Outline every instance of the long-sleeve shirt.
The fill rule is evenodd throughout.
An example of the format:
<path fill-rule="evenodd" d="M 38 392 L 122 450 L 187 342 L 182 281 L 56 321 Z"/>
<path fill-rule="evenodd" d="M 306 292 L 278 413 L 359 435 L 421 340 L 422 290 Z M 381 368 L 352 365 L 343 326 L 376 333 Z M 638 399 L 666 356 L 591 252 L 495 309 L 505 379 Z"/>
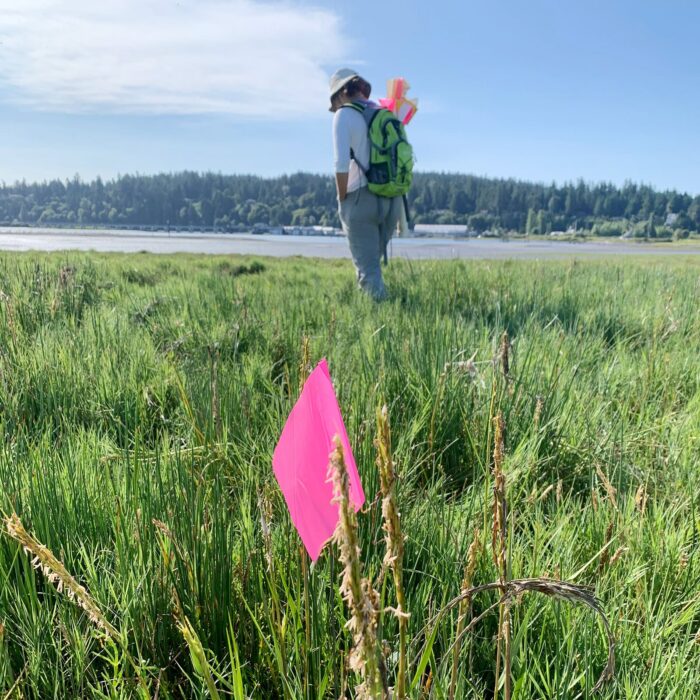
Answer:
<path fill-rule="evenodd" d="M 367 127 L 363 115 L 358 111 L 350 107 L 342 107 L 335 112 L 333 123 L 333 134 L 335 173 L 348 173 L 348 192 L 354 191 L 367 184 L 367 179 L 355 160 L 351 159 L 350 153 L 351 149 L 364 168 L 368 168 L 370 152 Z"/>

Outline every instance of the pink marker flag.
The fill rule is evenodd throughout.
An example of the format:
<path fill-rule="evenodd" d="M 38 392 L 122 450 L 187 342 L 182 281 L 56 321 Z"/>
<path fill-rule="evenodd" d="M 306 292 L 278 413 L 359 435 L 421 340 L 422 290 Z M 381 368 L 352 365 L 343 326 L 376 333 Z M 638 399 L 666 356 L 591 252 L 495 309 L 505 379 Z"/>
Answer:
<path fill-rule="evenodd" d="M 415 114 L 418 108 L 418 99 L 408 99 L 407 93 L 410 88 L 409 83 L 403 78 L 395 78 L 387 81 L 387 97 L 379 100 L 379 105 L 395 113 L 404 125 L 408 124 Z"/>
<path fill-rule="evenodd" d="M 312 560 L 316 562 L 325 543 L 332 537 L 339 519 L 338 506 L 333 501 L 333 488 L 328 478 L 329 455 L 334 448 L 333 439 L 336 434 L 340 437 L 349 477 L 350 497 L 356 511 L 363 505 L 365 498 L 357 469 L 330 376 L 326 360 L 324 358 L 309 376 L 298 399 L 287 420 L 273 455 L 273 469 L 289 510 L 293 522 Z"/>

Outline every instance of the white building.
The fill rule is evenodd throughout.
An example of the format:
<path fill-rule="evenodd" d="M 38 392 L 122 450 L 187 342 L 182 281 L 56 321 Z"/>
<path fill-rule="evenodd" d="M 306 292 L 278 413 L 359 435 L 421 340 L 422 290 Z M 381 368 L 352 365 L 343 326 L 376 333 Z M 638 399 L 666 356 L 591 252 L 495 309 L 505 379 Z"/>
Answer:
<path fill-rule="evenodd" d="M 475 236 L 476 232 L 469 230 L 467 225 L 431 224 L 415 224 L 413 231 L 413 235 L 417 236 L 456 237 Z"/>

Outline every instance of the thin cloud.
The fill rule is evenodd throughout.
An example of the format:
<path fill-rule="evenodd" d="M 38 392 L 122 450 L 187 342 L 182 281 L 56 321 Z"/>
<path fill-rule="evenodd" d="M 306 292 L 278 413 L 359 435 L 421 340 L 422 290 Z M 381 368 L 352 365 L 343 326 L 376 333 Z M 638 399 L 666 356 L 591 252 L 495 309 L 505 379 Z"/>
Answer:
<path fill-rule="evenodd" d="M 0 82 L 11 99 L 38 109 L 71 112 L 85 111 L 178 114 L 217 113 L 267 117 L 305 115 L 324 109 L 327 101 L 327 76 L 348 48 L 341 33 L 339 16 L 330 11 L 281 2 L 254 0 L 113 0 L 0 0 Z"/>

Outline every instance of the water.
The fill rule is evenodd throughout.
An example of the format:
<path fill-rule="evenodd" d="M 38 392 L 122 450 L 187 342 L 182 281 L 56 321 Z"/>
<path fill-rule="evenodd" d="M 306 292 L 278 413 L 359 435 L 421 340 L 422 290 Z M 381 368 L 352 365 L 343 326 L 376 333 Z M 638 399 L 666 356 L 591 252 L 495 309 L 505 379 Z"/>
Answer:
<path fill-rule="evenodd" d="M 349 258 L 348 242 L 342 237 L 315 237 L 241 234 L 147 233 L 140 231 L 113 231 L 0 227 L 0 250 L 29 251 L 55 251 L 70 250 L 131 253 L 145 252 L 154 253 L 242 254 L 281 257 L 295 256 L 329 258 Z M 413 259 L 448 259 L 452 258 L 479 259 L 527 259 L 612 256 L 619 255 L 657 255 L 672 256 L 700 254 L 700 245 L 664 245 L 656 246 L 626 242 L 604 240 L 582 243 L 574 243 L 549 240 L 453 239 L 427 238 L 400 238 L 392 240 L 389 256 Z"/>

